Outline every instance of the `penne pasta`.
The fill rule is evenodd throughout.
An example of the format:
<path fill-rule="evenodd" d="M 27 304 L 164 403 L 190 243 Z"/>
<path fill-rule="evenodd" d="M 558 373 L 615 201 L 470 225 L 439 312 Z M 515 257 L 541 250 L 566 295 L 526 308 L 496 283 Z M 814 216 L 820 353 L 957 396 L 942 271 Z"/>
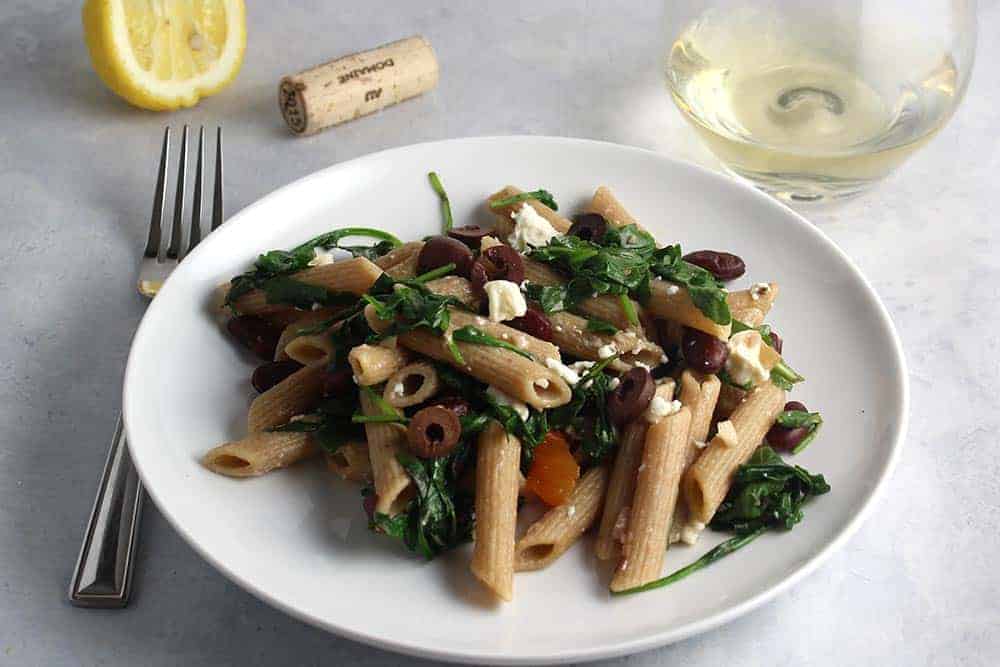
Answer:
<path fill-rule="evenodd" d="M 282 331 L 276 346 L 274 360 L 276 361 L 289 358 L 284 351 L 286 345 L 293 339 L 301 335 L 301 331 L 307 331 L 319 324 L 325 321 L 333 319 L 337 311 L 329 308 L 325 308 L 315 311 L 301 311 L 301 317 L 286 325 Z"/>
<path fill-rule="evenodd" d="M 372 474 L 369 451 L 366 442 L 351 441 L 343 444 L 334 452 L 325 454 L 326 461 L 328 469 L 336 474 L 343 480 L 361 483 L 371 480 Z"/>
<path fill-rule="evenodd" d="M 733 318 L 751 327 L 760 326 L 764 321 L 779 293 L 779 287 L 777 283 L 760 283 L 748 289 L 731 292 L 727 294 L 727 301 Z M 766 290 L 760 287 L 766 285 Z"/>
<path fill-rule="evenodd" d="M 292 274 L 291 278 L 300 282 L 325 288 L 334 292 L 344 292 L 359 295 L 364 294 L 372 285 L 382 272 L 379 267 L 364 257 L 357 257 L 314 267 Z M 254 289 L 238 298 L 233 307 L 241 314 L 266 314 L 289 309 L 286 305 L 268 303 L 265 291 L 258 289 Z"/>
<path fill-rule="evenodd" d="M 364 426 L 367 438 L 369 457 L 376 495 L 375 511 L 392 517 L 405 509 L 413 494 L 412 481 L 399 462 L 397 456 L 404 446 L 406 438 L 406 429 L 399 424 L 379 423 L 366 423 Z M 363 414 L 370 416 L 380 414 L 379 409 L 365 392 L 360 392 L 360 403 Z"/>
<path fill-rule="evenodd" d="M 512 600 L 519 469 L 521 445 L 517 438 L 510 435 L 496 422 L 491 422 L 479 437 L 476 472 L 474 547 L 470 567 L 473 575 L 502 600 Z"/>
<path fill-rule="evenodd" d="M 643 229 L 635 219 L 616 198 L 608 187 L 600 185 L 595 192 L 588 207 L 587 211 L 599 214 L 610 224 L 616 227 L 622 227 L 635 224 L 639 229 Z"/>
<path fill-rule="evenodd" d="M 659 279 L 655 279 L 650 282 L 650 290 L 651 294 L 646 306 L 649 312 L 653 317 L 678 322 L 686 326 L 711 334 L 722 340 L 728 340 L 732 325 L 719 325 L 704 315 L 693 302 L 687 289 Z"/>
<path fill-rule="evenodd" d="M 466 279 L 459 276 L 447 276 L 445 277 L 429 281 L 425 285 L 430 292 L 443 296 L 449 296 L 454 298 L 466 306 L 478 312 L 480 303 L 480 299 L 473 290 L 470 282 Z"/>
<path fill-rule="evenodd" d="M 649 424 L 645 419 L 639 418 L 626 425 L 619 438 L 618 450 L 610 473 L 607 491 L 595 546 L 595 554 L 601 561 L 617 558 L 620 553 L 620 536 L 628 517 L 635 486 L 636 472 L 639 467 Z M 666 381 L 657 387 L 655 395 L 668 401 L 673 397 L 675 387 L 673 381 Z"/>
<path fill-rule="evenodd" d="M 707 524 L 727 493 L 735 470 L 746 461 L 761 442 L 785 404 L 785 391 L 767 381 L 751 391 L 746 398 L 733 412 L 729 421 L 736 432 L 736 442 L 729 442 L 720 425 L 720 430 L 684 475 L 683 485 L 684 498 L 692 519 Z"/>
<path fill-rule="evenodd" d="M 405 349 L 395 346 L 362 344 L 351 349 L 348 354 L 348 361 L 351 367 L 356 383 L 361 386 L 369 386 L 385 382 L 409 362 L 410 356 Z"/>
<path fill-rule="evenodd" d="M 671 521 L 677 500 L 690 428 L 691 411 L 683 406 L 678 412 L 664 417 L 649 427 L 644 445 L 642 461 L 637 472 L 636 485 L 623 546 L 621 560 L 609 586 L 612 591 L 620 591 L 642 585 L 658 578 L 661 573 L 667 547 Z"/>
<path fill-rule="evenodd" d="M 552 341 L 561 351 L 584 360 L 601 361 L 601 349 L 610 346 L 622 355 L 608 366 L 611 371 L 625 372 L 638 364 L 651 368 L 662 363 L 663 351 L 661 347 L 632 330 L 622 330 L 612 335 L 592 332 L 587 330 L 588 321 L 584 317 L 565 311 L 552 313 L 548 316 L 552 327 Z"/>
<path fill-rule="evenodd" d="M 232 477 L 250 477 L 262 475 L 273 470 L 286 467 L 294 463 L 316 455 L 319 450 L 310 434 L 301 432 L 261 432 L 252 434 L 240 440 L 226 443 L 212 449 L 203 456 L 202 463 L 208 469 L 216 473 Z"/>
<path fill-rule="evenodd" d="M 456 343 L 465 363 L 459 364 L 446 342 L 445 338 L 425 329 L 417 329 L 399 335 L 398 340 L 400 344 L 420 354 L 451 365 L 481 381 L 491 385 L 508 396 L 539 409 L 563 405 L 571 400 L 571 390 L 564 380 L 554 371 L 538 363 L 506 349 L 470 343 Z M 384 330 L 389 324 L 375 317 L 374 309 L 369 306 L 365 311 L 369 323 L 375 331 Z M 453 311 L 452 330 L 463 321 L 462 317 L 475 317 Z M 516 332 L 526 340 L 532 337 Z"/>
<path fill-rule="evenodd" d="M 544 568 L 556 560 L 580 538 L 598 517 L 607 486 L 608 472 L 606 466 L 594 466 L 580 478 L 566 503 L 551 509 L 529 527 L 524 536 L 515 544 L 514 571 L 528 571 Z"/>
<path fill-rule="evenodd" d="M 315 366 L 324 367 L 332 361 L 335 350 L 329 330 L 322 333 L 295 337 L 286 344 L 284 352 L 287 357 L 306 366 Z"/>
<path fill-rule="evenodd" d="M 424 245 L 424 241 L 413 241 L 402 244 L 373 261 L 381 269 L 386 270 L 410 258 L 419 254 Z"/>
<path fill-rule="evenodd" d="M 399 408 L 408 407 L 422 403 L 437 393 L 440 388 L 440 380 L 434 366 L 426 362 L 418 362 L 406 365 L 389 378 L 384 389 L 383 399 L 392 406 Z"/>
<path fill-rule="evenodd" d="M 415 253 L 407 257 L 398 263 L 391 266 L 385 269 L 385 273 L 395 280 L 408 280 L 417 276 L 418 270 L 419 253 Z"/>
<path fill-rule="evenodd" d="M 321 398 L 320 394 L 322 385 L 323 369 L 318 366 L 305 366 L 253 399 L 248 414 L 248 429 L 250 433 L 257 433 L 286 423 L 293 417 L 310 411 Z"/>

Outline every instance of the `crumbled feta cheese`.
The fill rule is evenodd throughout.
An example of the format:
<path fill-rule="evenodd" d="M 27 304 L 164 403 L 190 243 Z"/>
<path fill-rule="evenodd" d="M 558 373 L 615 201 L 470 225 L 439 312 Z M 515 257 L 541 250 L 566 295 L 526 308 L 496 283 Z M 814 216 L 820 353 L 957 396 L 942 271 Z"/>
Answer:
<path fill-rule="evenodd" d="M 591 361 L 579 361 L 567 366 L 572 369 L 579 374 L 583 374 L 595 365 L 595 362 Z"/>
<path fill-rule="evenodd" d="M 494 322 L 500 322 L 524 316 L 527 310 L 527 305 L 524 297 L 516 283 L 506 280 L 493 280 L 485 283 L 484 290 L 487 294 L 489 306 L 489 319 Z"/>
<path fill-rule="evenodd" d="M 398 382 L 393 386 L 392 393 L 398 396 L 403 396 L 405 393 L 405 388 L 402 382 Z"/>
<path fill-rule="evenodd" d="M 725 363 L 725 370 L 736 385 L 756 385 L 769 379 L 770 373 L 761 360 L 761 354 L 763 341 L 759 332 L 755 330 L 747 330 L 736 334 L 731 337 L 728 343 L 729 354 Z"/>
<path fill-rule="evenodd" d="M 353 382 L 356 384 L 360 384 L 360 381 L 358 376 L 356 375 L 352 375 Z"/>
<path fill-rule="evenodd" d="M 688 545 L 693 545 L 697 542 L 698 538 L 705 527 L 704 523 L 697 521 L 693 521 L 682 526 L 680 532 L 680 541 Z"/>
<path fill-rule="evenodd" d="M 530 414 L 528 407 L 525 403 L 519 401 L 509 396 L 495 387 L 489 386 L 486 391 L 498 404 L 511 407 L 523 421 L 528 419 Z"/>
<path fill-rule="evenodd" d="M 619 386 L 621 381 L 618 377 L 613 377 L 609 382 L 608 386 L 610 390 L 614 390 L 615 389 Z"/>
<path fill-rule="evenodd" d="M 680 292 L 679 286 L 672 284 L 667 286 L 665 291 L 668 296 L 674 296 Z"/>
<path fill-rule="evenodd" d="M 700 440 L 694 440 L 692 441 L 697 450 L 698 449 L 701 450 L 706 448 L 707 446 L 707 442 Z"/>
<path fill-rule="evenodd" d="M 665 364 L 669 362 L 669 357 L 665 354 L 661 354 L 660 358 L 660 362 L 661 364 Z"/>
<path fill-rule="evenodd" d="M 550 239 L 558 235 L 558 231 L 529 204 L 523 203 L 521 207 L 512 212 L 511 216 L 515 223 L 514 231 L 507 238 L 507 243 L 520 252 L 526 252 L 531 247 L 539 247 L 547 245 Z"/>
<path fill-rule="evenodd" d="M 646 421 L 653 424 L 665 417 L 673 414 L 677 412 L 681 409 L 682 405 L 678 400 L 669 401 L 659 396 L 655 396 L 650 402 L 645 414 Z"/>
<path fill-rule="evenodd" d="M 751 298 L 755 301 L 760 299 L 764 295 L 770 292 L 771 286 L 767 283 L 756 283 L 751 286 L 749 290 Z"/>
<path fill-rule="evenodd" d="M 738 434 L 732 421 L 728 420 L 717 423 L 717 429 L 716 438 L 724 447 L 735 447 L 738 443 Z"/>
<path fill-rule="evenodd" d="M 313 258 L 308 262 L 308 266 L 313 267 L 334 263 L 334 254 L 322 247 L 315 247 L 313 250 L 314 254 Z"/>
<path fill-rule="evenodd" d="M 563 327 L 560 325 L 556 325 L 553 329 L 557 332 L 561 332 L 563 331 Z"/>
<path fill-rule="evenodd" d="M 606 359 L 611 357 L 617 354 L 617 348 L 613 343 L 609 343 L 602 346 L 598 349 L 598 355 L 600 359 Z"/>
<path fill-rule="evenodd" d="M 545 366 L 554 371 L 562 379 L 572 386 L 578 383 L 580 379 L 579 373 L 574 369 L 562 364 L 560 360 L 548 357 L 545 361 Z"/>
<path fill-rule="evenodd" d="M 573 517 L 576 513 L 576 509 L 575 505 L 570 505 L 567 509 L 566 513 L 568 518 L 569 517 Z"/>
<path fill-rule="evenodd" d="M 314 302 L 311 307 L 311 311 L 316 311 L 321 309 L 324 307 L 322 303 Z"/>

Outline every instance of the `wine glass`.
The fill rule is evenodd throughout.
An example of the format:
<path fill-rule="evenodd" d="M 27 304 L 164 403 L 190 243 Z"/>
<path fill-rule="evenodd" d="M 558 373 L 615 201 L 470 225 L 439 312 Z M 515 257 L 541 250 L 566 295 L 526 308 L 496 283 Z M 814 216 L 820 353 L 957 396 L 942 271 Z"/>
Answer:
<path fill-rule="evenodd" d="M 861 193 L 891 172 L 942 128 L 964 97 L 972 69 L 976 38 L 976 0 L 711 0 L 697 4 L 667 1 L 668 39 L 674 37 L 666 56 L 666 84 L 678 108 L 728 170 L 780 198 L 795 202 L 831 201 Z"/>

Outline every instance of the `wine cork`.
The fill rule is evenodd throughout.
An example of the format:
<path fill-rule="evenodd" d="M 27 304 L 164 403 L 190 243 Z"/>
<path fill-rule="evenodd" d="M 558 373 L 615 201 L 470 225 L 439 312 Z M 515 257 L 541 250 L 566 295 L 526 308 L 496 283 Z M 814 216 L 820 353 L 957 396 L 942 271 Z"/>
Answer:
<path fill-rule="evenodd" d="M 297 74 L 283 77 L 279 87 L 279 103 L 282 114 L 290 129 L 298 135 L 309 135 L 328 127 L 369 114 L 432 89 L 437 83 L 439 76 L 438 63 L 430 43 L 423 36 L 413 36 L 363 52 L 342 57 Z"/>

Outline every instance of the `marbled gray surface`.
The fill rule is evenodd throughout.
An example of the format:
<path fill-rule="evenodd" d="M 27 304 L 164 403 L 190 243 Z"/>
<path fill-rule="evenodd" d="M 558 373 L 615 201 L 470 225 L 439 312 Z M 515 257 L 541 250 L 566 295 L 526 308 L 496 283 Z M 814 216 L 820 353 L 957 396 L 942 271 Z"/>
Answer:
<path fill-rule="evenodd" d="M 167 116 L 131 109 L 105 90 L 89 67 L 76 2 L 19 0 L 0 6 L 0 317 L 5 329 L 0 349 L 0 665 L 399 664 L 411 661 L 323 633 L 285 616 L 238 589 L 194 554 L 149 505 L 143 521 L 135 601 L 125 612 L 72 609 L 63 597 L 119 401 L 124 360 L 144 304 L 131 287 L 137 256 L 144 239 L 155 157 L 163 124 L 226 124 L 229 210 L 234 212 L 267 192 L 316 169 L 386 147 L 457 136 L 522 133 L 578 136 L 639 145 L 712 166 L 714 162 L 685 126 L 666 96 L 656 65 L 663 46 L 659 2 L 396 3 L 252 2 L 246 63 L 234 87 L 188 111 Z M 996 437 L 1000 424 L 993 385 L 1000 370 L 997 351 L 1000 302 L 996 197 L 999 193 L 1000 5 L 981 1 L 980 52 L 969 96 L 947 129 L 869 197 L 812 217 L 864 270 L 892 312 L 906 347 L 914 393 L 910 436 L 900 465 L 872 517 L 842 551 L 790 593 L 725 627 L 685 642 L 607 664 L 774 665 L 994 665 L 1000 663 L 1000 585 L 995 564 L 1000 546 L 1000 474 Z M 324 59 L 414 33 L 427 34 L 442 60 L 442 81 L 434 93 L 312 138 L 294 140 L 283 127 L 274 102 L 277 77 Z"/>

